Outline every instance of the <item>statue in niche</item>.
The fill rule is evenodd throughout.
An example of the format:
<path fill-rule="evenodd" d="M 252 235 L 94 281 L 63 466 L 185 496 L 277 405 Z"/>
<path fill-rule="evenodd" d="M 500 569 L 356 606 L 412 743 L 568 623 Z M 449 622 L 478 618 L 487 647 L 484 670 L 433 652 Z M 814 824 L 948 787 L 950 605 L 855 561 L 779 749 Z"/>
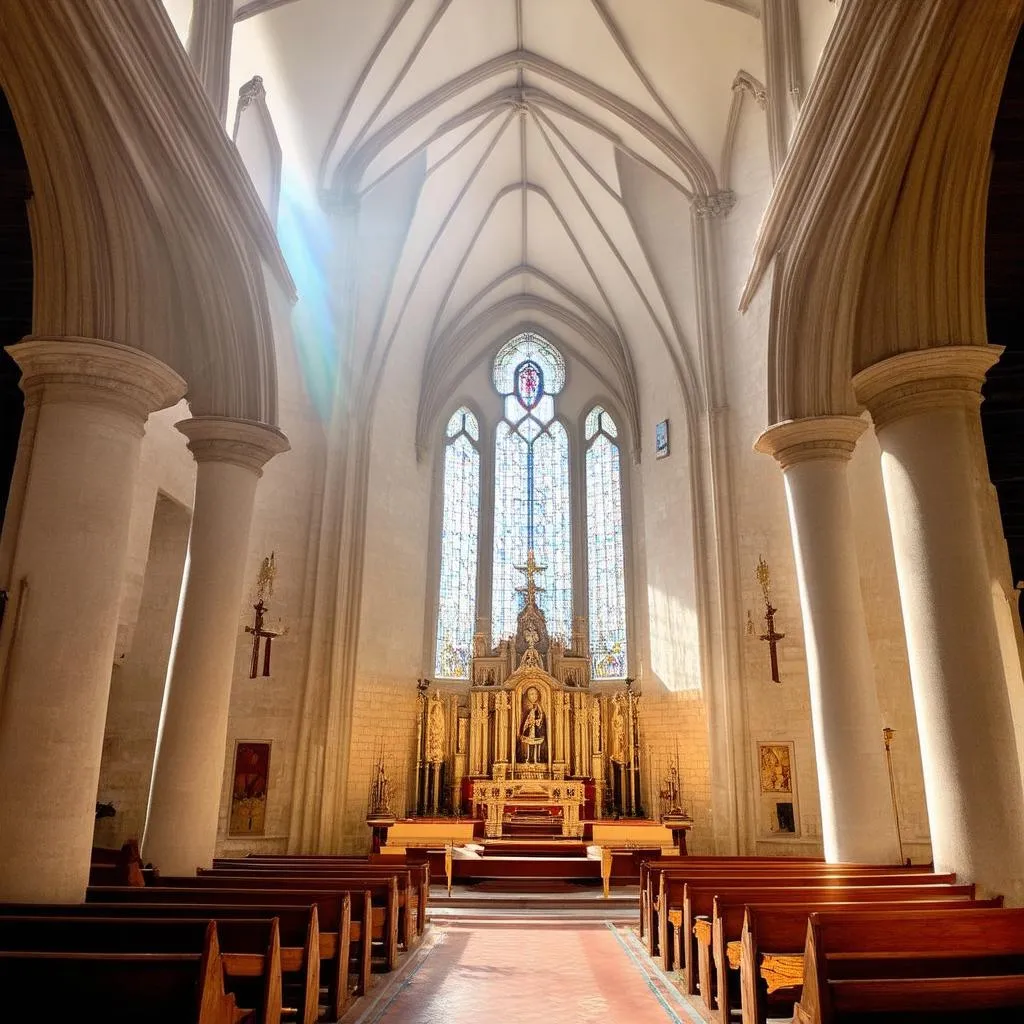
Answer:
<path fill-rule="evenodd" d="M 527 643 L 527 647 L 520 661 L 520 667 L 531 667 L 544 670 L 540 651 L 538 650 L 536 646 L 540 639 L 540 634 L 532 625 L 528 625 L 523 634 L 524 638 Z"/>
<path fill-rule="evenodd" d="M 626 724 L 621 702 L 617 700 L 613 703 L 611 726 L 611 760 L 617 763 L 624 764 L 627 758 L 625 728 Z"/>
<path fill-rule="evenodd" d="M 547 759 L 546 744 L 547 740 L 546 717 L 540 702 L 540 693 L 537 687 L 531 686 L 525 691 L 523 703 L 524 706 L 520 729 L 520 741 L 522 748 L 523 763 L 532 764 L 546 763 Z"/>
<path fill-rule="evenodd" d="M 435 692 L 434 699 L 431 700 L 427 718 L 426 759 L 429 763 L 441 763 L 445 758 L 445 709 L 439 694 Z"/>

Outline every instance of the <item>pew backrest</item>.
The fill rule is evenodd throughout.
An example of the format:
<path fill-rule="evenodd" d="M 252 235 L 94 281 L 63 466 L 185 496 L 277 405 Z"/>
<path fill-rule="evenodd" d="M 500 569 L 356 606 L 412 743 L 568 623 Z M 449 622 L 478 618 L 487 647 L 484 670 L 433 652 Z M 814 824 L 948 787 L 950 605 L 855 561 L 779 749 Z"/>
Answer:
<path fill-rule="evenodd" d="M 209 923 L 202 951 L 191 953 L 119 953 L 19 951 L 0 951 L 0 974 L 4 1011 L 13 1020 L 37 1021 L 46 1017 L 49 1001 L 58 993 L 70 1017 L 85 1008 L 97 1008 L 106 1024 L 190 1024 L 235 1024 L 240 1015 L 235 998 L 224 991 L 223 966 L 215 926 Z"/>

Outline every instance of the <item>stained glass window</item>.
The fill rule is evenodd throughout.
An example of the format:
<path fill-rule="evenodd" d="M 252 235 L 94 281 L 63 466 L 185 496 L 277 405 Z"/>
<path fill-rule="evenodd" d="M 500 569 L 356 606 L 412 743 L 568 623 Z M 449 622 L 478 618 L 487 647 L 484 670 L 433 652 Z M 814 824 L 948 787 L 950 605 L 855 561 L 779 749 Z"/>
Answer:
<path fill-rule="evenodd" d="M 535 334 L 525 333 L 509 341 L 497 355 L 494 365 L 494 385 L 504 399 L 505 418 L 498 426 L 495 445 L 495 497 L 492 590 L 492 624 L 493 642 L 514 634 L 522 600 L 516 589 L 523 580 L 514 567 L 524 564 L 529 550 L 533 549 L 537 562 L 547 568 L 538 581 L 545 591 L 537 596 L 551 634 L 567 637 L 571 634 L 572 608 L 571 515 L 568 436 L 563 425 L 555 419 L 554 397 L 565 387 L 565 363 L 557 349 Z"/>
<path fill-rule="evenodd" d="M 623 528 L 620 459 L 616 425 L 608 412 L 598 406 L 589 413 L 585 422 L 588 567 L 590 645 L 592 662 L 592 676 L 597 679 L 624 678 L 627 670 L 627 649 Z"/>
<path fill-rule="evenodd" d="M 440 678 L 468 679 L 475 620 L 480 484 L 479 426 L 475 414 L 461 407 L 449 420 L 445 434 L 439 601 L 436 640 L 435 673 Z"/>

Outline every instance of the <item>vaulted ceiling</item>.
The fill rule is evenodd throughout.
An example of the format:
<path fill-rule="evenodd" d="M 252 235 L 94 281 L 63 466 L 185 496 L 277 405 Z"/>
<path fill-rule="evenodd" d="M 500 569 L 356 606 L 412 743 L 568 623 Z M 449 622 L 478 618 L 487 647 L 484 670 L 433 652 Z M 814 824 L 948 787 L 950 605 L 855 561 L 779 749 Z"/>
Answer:
<path fill-rule="evenodd" d="M 683 263 L 688 266 L 690 201 L 729 188 L 721 178 L 737 73 L 763 80 L 761 30 L 754 3 L 695 0 L 336 0 L 243 0 L 238 6 L 232 81 L 262 73 L 279 133 L 325 203 L 358 196 L 365 209 L 399 180 L 414 182 L 412 210 L 374 326 L 371 347 L 388 352 L 397 339 L 423 358 L 427 375 L 490 334 L 520 322 L 557 323 L 584 348 L 627 406 L 635 403 L 633 362 L 649 344 L 664 346 L 682 379 L 687 374 L 687 312 L 680 298 L 679 271 L 652 242 L 658 231 L 644 211 L 658 201 Z"/>

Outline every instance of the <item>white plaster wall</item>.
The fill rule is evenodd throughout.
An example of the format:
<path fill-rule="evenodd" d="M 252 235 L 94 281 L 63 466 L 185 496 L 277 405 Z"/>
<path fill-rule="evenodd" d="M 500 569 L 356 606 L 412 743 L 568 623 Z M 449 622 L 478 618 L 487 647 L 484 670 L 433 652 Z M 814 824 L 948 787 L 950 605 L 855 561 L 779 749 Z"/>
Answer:
<path fill-rule="evenodd" d="M 392 780 L 398 786 L 407 773 L 414 738 L 416 681 L 422 674 L 424 604 L 426 591 L 432 474 L 430 460 L 416 462 L 415 425 L 419 391 L 420 361 L 405 354 L 387 360 L 373 416 L 367 496 L 364 560 L 355 681 L 352 739 L 349 755 L 348 789 L 343 825 L 344 848 L 361 851 L 370 839 L 365 823 L 366 801 L 375 758 L 382 744 L 394 765 Z M 395 803 L 400 807 L 405 793 L 395 792 Z"/>
<path fill-rule="evenodd" d="M 218 854 L 235 855 L 247 852 L 285 852 L 297 751 L 300 701 L 305 678 L 312 623 L 312 593 L 324 469 L 325 432 L 308 393 L 307 382 L 299 366 L 291 324 L 293 308 L 274 284 L 269 286 L 277 358 L 279 425 L 290 441 L 291 450 L 268 462 L 257 489 L 246 576 L 246 588 L 238 619 L 238 635 L 225 757 Z M 228 837 L 235 743 L 246 739 L 271 742 L 270 773 L 265 831 L 262 837 Z M 285 633 L 273 641 L 271 677 L 249 678 L 252 640 L 243 630 L 253 622 L 253 593 L 261 563 L 273 551 L 277 572 L 265 627 Z"/>
<path fill-rule="evenodd" d="M 187 38 L 193 10 L 194 0 L 162 0 L 165 9 L 183 46 L 187 46 Z"/>
<path fill-rule="evenodd" d="M 721 224 L 721 284 L 723 364 L 725 368 L 740 606 L 739 622 L 745 623 L 749 612 L 756 634 L 764 631 L 764 602 L 754 571 L 762 555 L 770 567 L 777 629 L 786 635 L 779 645 L 781 685 L 771 681 L 768 644 L 745 634 L 741 644 L 742 709 L 744 751 L 739 752 L 743 776 L 738 787 L 754 823 L 754 850 L 772 854 L 820 852 L 821 825 L 810 718 L 809 696 L 798 591 L 782 474 L 773 459 L 753 453 L 753 441 L 768 424 L 766 394 L 770 281 L 763 285 L 746 315 L 737 313 L 739 297 L 746 280 L 753 242 L 771 187 L 764 113 L 753 103 L 744 103 L 735 139 L 732 186 L 737 196 L 736 206 Z M 759 788 L 756 753 L 758 741 L 791 740 L 794 744 L 798 836 L 768 839 L 759 816 Z"/>
<path fill-rule="evenodd" d="M 689 440 L 681 394 L 669 375 L 640 373 L 645 400 L 642 415 L 644 451 L 638 474 L 642 499 L 641 533 L 643 546 L 650 655 L 641 679 L 669 691 L 697 690 L 701 688 L 697 599 L 694 561 L 693 500 L 690 477 Z M 669 419 L 670 453 L 666 459 L 655 459 L 653 449 L 656 422 Z"/>
<path fill-rule="evenodd" d="M 800 49 L 803 78 L 803 92 L 805 96 L 815 75 L 822 52 L 837 15 L 840 0 L 797 0 L 800 32 Z"/>

